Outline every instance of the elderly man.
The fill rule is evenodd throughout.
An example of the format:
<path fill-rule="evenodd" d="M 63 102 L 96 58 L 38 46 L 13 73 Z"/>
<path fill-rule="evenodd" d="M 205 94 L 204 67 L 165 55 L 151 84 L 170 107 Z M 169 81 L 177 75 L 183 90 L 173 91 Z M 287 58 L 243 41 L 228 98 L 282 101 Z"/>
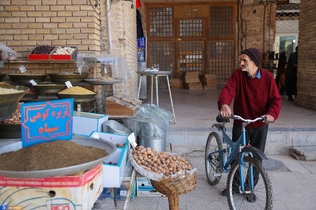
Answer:
<path fill-rule="evenodd" d="M 257 48 L 250 48 L 243 51 L 240 56 L 240 68 L 236 69 L 228 80 L 225 86 L 222 90 L 218 99 L 218 106 L 220 113 L 223 117 L 228 117 L 232 114 L 239 115 L 246 119 L 253 119 L 261 116 L 267 118 L 267 123 L 260 121 L 250 124 L 246 127 L 247 137 L 247 141 L 248 143 L 264 152 L 268 130 L 268 123 L 273 122 L 277 119 L 280 113 L 282 105 L 281 104 L 281 97 L 277 86 L 273 76 L 269 71 L 260 68 L 262 60 L 262 54 Z M 242 122 L 239 120 L 235 120 L 233 124 L 232 137 L 232 141 L 237 141 L 241 134 L 241 126 Z M 234 98 L 233 113 L 232 113 L 230 106 L 233 100 Z M 221 194 L 226 197 L 226 188 Z"/>

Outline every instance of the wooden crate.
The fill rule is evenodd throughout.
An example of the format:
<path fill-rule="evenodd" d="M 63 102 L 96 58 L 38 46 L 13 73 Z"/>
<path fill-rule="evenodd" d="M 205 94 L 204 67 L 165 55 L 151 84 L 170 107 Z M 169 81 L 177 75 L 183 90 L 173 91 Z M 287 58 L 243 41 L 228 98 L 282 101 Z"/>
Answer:
<path fill-rule="evenodd" d="M 135 104 L 131 102 L 115 96 L 111 96 L 107 98 L 106 99 L 106 114 L 108 114 L 110 116 L 134 116 L 139 106 L 139 104 Z"/>

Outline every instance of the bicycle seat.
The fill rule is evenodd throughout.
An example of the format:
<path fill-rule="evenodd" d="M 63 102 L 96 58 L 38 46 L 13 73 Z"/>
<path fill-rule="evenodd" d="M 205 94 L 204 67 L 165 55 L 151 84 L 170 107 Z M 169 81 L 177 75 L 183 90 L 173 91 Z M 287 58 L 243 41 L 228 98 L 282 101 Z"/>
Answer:
<path fill-rule="evenodd" d="M 216 117 L 216 121 L 222 123 L 229 123 L 230 121 L 230 119 L 226 117 L 221 117 L 223 116 L 219 115 Z"/>

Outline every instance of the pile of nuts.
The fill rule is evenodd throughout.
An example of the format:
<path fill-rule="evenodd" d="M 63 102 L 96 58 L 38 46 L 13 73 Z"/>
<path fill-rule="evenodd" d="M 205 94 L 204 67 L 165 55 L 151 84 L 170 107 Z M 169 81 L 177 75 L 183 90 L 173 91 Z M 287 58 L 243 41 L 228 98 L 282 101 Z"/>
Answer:
<path fill-rule="evenodd" d="M 147 149 L 143 146 L 140 146 L 136 147 L 132 152 L 132 156 L 136 163 L 140 166 L 141 166 L 148 171 L 164 175 L 166 177 L 171 176 L 183 170 L 191 170 L 193 169 L 191 164 L 183 157 L 179 156 L 175 156 L 167 152 L 161 152 L 149 147 Z"/>

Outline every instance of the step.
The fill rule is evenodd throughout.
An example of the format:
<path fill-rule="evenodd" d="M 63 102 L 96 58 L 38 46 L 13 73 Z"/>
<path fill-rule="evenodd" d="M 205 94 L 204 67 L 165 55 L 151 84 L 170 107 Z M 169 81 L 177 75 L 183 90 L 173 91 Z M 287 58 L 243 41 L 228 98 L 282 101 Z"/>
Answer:
<path fill-rule="evenodd" d="M 315 135 L 316 137 L 316 128 L 269 128 L 268 136 L 266 145 L 265 154 L 270 155 L 282 155 L 290 153 L 290 149 L 294 147 L 311 146 L 316 146 Z M 210 132 L 218 130 L 210 128 L 177 128 L 172 130 L 167 131 L 166 140 L 168 150 L 171 148 L 173 151 L 186 153 L 192 151 L 204 151 L 207 138 Z M 231 134 L 231 128 L 227 128 L 228 134 Z"/>

